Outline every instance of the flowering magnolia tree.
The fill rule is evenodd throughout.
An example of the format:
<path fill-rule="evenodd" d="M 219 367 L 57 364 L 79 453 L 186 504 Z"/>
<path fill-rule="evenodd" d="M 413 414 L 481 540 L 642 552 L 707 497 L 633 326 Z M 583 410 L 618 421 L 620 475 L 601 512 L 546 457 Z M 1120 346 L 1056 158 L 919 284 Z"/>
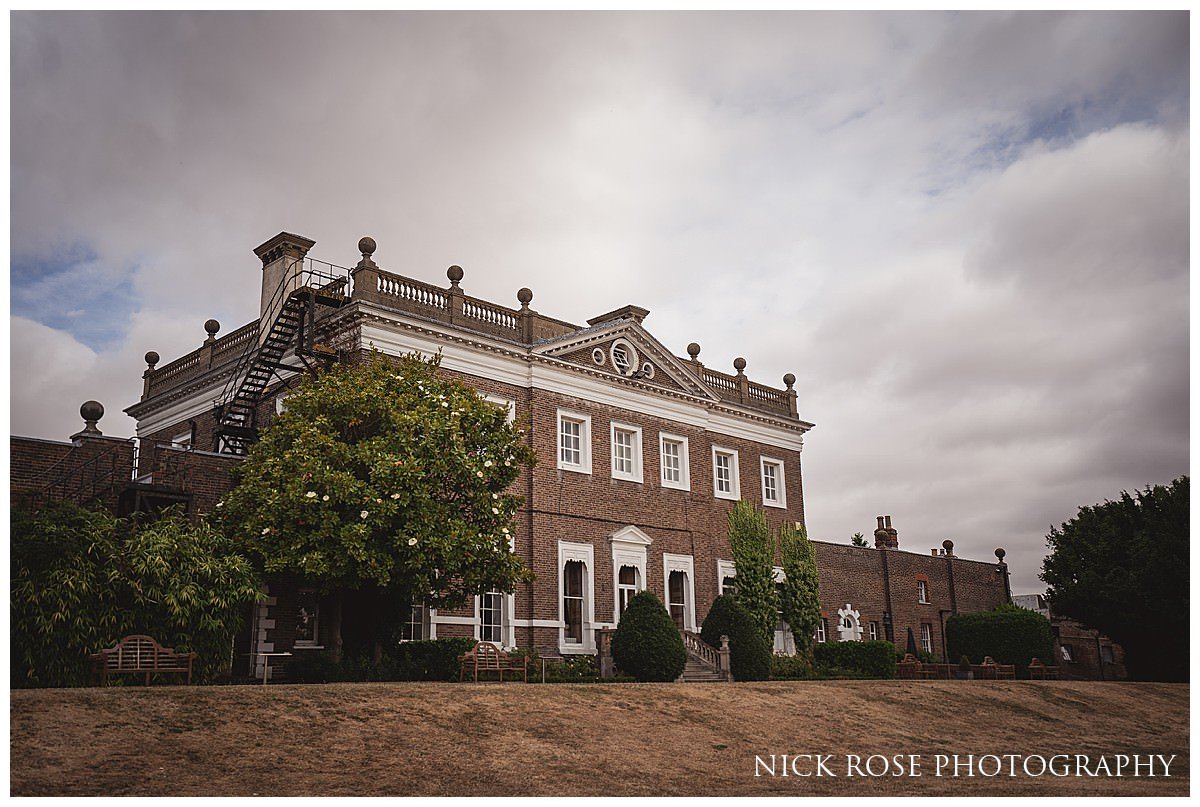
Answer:
<path fill-rule="evenodd" d="M 402 608 L 413 601 L 444 608 L 462 605 L 471 595 L 491 590 L 509 591 L 531 576 L 510 547 L 514 515 L 521 499 L 505 492 L 533 455 L 503 410 L 466 385 L 438 377 L 439 358 L 402 357 L 394 362 L 375 352 L 360 364 L 341 364 L 306 381 L 287 400 L 287 408 L 264 433 L 235 473 L 237 486 L 220 501 L 214 515 L 227 533 L 237 537 L 266 573 L 292 573 L 327 589 L 374 589 Z"/>

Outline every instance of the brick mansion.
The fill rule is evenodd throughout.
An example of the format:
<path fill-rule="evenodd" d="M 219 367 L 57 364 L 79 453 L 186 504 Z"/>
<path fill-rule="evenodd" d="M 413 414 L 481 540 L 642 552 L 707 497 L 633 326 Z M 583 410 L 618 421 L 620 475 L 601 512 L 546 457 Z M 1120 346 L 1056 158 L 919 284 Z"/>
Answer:
<path fill-rule="evenodd" d="M 136 422 L 136 441 L 106 437 L 97 424 L 104 411 L 92 401 L 81 409 L 87 425 L 67 442 L 12 438 L 12 494 L 103 502 L 121 514 L 181 503 L 193 514 L 206 513 L 231 485 L 230 473 L 261 430 L 268 429 L 299 380 L 320 365 L 368 353 L 441 355 L 441 372 L 476 389 L 518 424 L 538 460 L 512 487 L 524 499 L 516 520 L 514 549 L 537 577 L 513 591 L 482 593 L 466 608 L 447 612 L 414 604 L 404 636 L 411 639 L 468 636 L 510 647 L 552 647 L 562 654 L 596 654 L 598 630 L 615 627 L 625 604 L 636 591 L 650 589 L 662 600 L 681 630 L 696 632 L 717 595 L 736 582 L 726 516 L 738 499 L 761 506 L 772 526 L 805 522 L 802 448 L 813 425 L 800 417 L 794 375 L 784 375 L 781 387 L 750 380 L 740 357 L 728 373 L 704 365 L 696 342 L 677 355 L 646 330 L 647 310 L 630 304 L 576 325 L 538 312 L 529 288 L 517 291 L 515 308 L 466 295 L 462 268 L 450 266 L 444 286 L 394 274 L 375 262 L 376 243 L 364 237 L 356 265 L 343 268 L 311 258 L 314 240 L 282 232 L 256 248 L 262 279 L 259 318 L 223 335 L 215 319 L 204 323 L 207 337 L 196 350 L 164 363 L 148 352 L 140 399 L 125 410 Z M 945 657 L 945 619 L 955 613 L 990 609 L 1011 599 L 1003 550 L 985 562 L 958 557 L 950 540 L 933 550 L 905 551 L 890 516 L 877 516 L 870 547 L 815 541 L 823 617 L 817 641 L 889 639 L 903 649 L 910 631 L 918 647 Z M 355 630 L 340 606 L 301 579 L 270 579 L 267 599 L 253 608 L 236 648 L 243 673 L 286 676 L 286 667 L 264 670 L 252 660 L 267 652 L 336 652 Z M 791 652 L 791 633 L 781 621 L 776 632 L 776 652 Z"/>

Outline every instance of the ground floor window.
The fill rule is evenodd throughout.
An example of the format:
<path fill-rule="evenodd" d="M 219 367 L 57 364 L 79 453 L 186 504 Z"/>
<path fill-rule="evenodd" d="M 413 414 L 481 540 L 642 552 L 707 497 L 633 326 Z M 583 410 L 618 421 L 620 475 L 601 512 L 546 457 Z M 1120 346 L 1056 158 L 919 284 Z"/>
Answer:
<path fill-rule="evenodd" d="M 503 642 L 503 615 L 504 593 L 497 591 L 492 591 L 480 596 L 480 640 L 498 643 Z"/>
<path fill-rule="evenodd" d="M 408 610 L 407 617 L 402 627 L 401 641 L 416 641 L 429 639 L 429 619 L 428 608 L 422 603 L 413 603 Z"/>
<path fill-rule="evenodd" d="M 618 616 L 624 613 L 631 599 L 638 591 L 638 570 L 636 566 L 625 565 L 620 567 L 618 574 Z"/>
<path fill-rule="evenodd" d="M 676 570 L 671 572 L 668 578 L 668 589 L 669 611 L 677 627 L 681 629 L 685 628 L 686 614 L 686 590 L 687 576 L 686 572 Z"/>
<path fill-rule="evenodd" d="M 297 615 L 295 639 L 294 645 L 301 647 L 318 645 L 318 631 L 320 612 L 318 595 L 315 590 L 307 589 L 302 589 L 297 592 Z"/>
<path fill-rule="evenodd" d="M 871 641 L 876 641 L 878 638 L 878 623 L 874 621 L 869 623 L 869 637 Z"/>
<path fill-rule="evenodd" d="M 817 625 L 816 640 L 819 643 L 825 643 L 827 639 L 827 620 L 823 617 Z"/>
<path fill-rule="evenodd" d="M 926 652 L 931 653 L 933 652 L 932 643 L 932 634 L 931 625 L 928 623 L 922 623 L 920 632 L 921 634 L 921 648 Z"/>
<path fill-rule="evenodd" d="M 565 625 L 564 638 L 566 642 L 578 644 L 583 642 L 584 586 L 584 562 L 572 560 L 565 563 L 563 569 L 563 610 Z"/>

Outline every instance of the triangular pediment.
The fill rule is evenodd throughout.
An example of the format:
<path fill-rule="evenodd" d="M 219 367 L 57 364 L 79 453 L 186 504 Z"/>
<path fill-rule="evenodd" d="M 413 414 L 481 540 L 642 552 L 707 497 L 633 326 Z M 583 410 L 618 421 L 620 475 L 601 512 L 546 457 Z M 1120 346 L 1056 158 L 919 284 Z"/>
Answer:
<path fill-rule="evenodd" d="M 621 528 L 612 533 L 609 540 L 613 543 L 619 543 L 636 545 L 647 547 L 652 544 L 652 539 L 637 527 L 632 525 Z"/>
<path fill-rule="evenodd" d="M 721 399 L 700 377 L 688 362 L 675 356 L 640 324 L 632 320 L 619 320 L 567 334 L 534 346 L 533 353 L 557 359 L 620 380 L 628 380 L 696 395 L 716 401 Z"/>

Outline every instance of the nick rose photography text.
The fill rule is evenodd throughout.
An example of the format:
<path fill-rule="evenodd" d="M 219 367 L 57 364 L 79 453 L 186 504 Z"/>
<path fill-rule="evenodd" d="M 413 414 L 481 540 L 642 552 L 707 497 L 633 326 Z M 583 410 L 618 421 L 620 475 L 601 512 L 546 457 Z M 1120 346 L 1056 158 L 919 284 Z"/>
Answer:
<path fill-rule="evenodd" d="M 964 778 L 977 777 L 1131 777 L 1171 777 L 1170 767 L 1178 755 L 1142 754 L 1118 754 L 1095 757 L 1079 754 L 1033 755 L 1011 754 L 935 754 L 928 761 L 921 754 L 869 755 L 845 754 L 772 754 L 754 757 L 755 777 L 855 777 L 870 778 L 932 775 L 938 777 Z"/>

